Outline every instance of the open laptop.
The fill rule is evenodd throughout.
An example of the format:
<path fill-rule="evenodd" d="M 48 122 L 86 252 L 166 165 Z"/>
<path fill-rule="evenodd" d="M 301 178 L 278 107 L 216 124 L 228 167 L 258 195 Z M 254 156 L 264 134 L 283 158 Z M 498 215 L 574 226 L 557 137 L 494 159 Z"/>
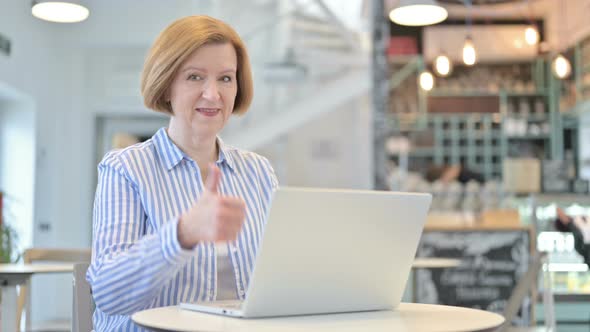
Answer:
<path fill-rule="evenodd" d="M 293 188 L 285 187 L 275 191 L 267 216 L 267 222 L 244 302 L 232 301 L 181 303 L 180 308 L 244 318 L 349 312 L 393 309 L 400 303 L 431 202 L 431 194 L 329 189 Z"/>

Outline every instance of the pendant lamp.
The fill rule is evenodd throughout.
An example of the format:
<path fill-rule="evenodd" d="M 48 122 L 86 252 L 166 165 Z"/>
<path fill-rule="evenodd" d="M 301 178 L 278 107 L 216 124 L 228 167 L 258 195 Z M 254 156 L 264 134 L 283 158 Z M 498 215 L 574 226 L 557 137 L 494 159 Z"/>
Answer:
<path fill-rule="evenodd" d="M 389 14 L 389 18 L 396 24 L 407 26 L 423 26 L 435 24 L 442 22 L 448 17 L 448 13 L 446 9 L 438 4 L 437 0 L 399 0 L 398 4 Z"/>
<path fill-rule="evenodd" d="M 31 8 L 32 15 L 40 19 L 52 22 L 65 23 L 74 23 L 83 21 L 89 17 L 89 9 L 81 4 L 79 1 L 65 0 L 60 1 L 42 0 L 34 0 L 32 3 L 32 10 Z"/>

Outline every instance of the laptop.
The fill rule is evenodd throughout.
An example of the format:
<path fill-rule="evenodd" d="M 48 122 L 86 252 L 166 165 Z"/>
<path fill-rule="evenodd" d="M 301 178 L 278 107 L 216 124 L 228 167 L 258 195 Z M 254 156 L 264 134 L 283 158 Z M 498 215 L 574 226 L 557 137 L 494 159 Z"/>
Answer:
<path fill-rule="evenodd" d="M 269 317 L 383 310 L 394 310 L 400 303 L 411 268 L 432 198 L 430 194 L 351 190 L 282 187 L 274 193 L 267 216 L 267 222 L 244 301 L 227 301 L 188 303 L 180 303 L 181 308 L 203 312 L 245 318 Z"/>

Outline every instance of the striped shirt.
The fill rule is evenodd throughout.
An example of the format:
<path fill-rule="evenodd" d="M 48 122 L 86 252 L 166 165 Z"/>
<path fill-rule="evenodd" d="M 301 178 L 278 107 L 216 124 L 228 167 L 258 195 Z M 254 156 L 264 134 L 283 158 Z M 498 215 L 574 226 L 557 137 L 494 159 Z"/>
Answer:
<path fill-rule="evenodd" d="M 87 274 L 96 305 L 93 318 L 95 331 L 144 331 L 130 320 L 130 315 L 140 310 L 192 301 L 212 301 L 217 298 L 216 245 L 212 243 L 201 243 L 192 250 L 185 250 L 181 248 L 177 238 L 177 227 L 179 216 L 190 208 L 202 195 L 204 186 L 197 163 L 173 144 L 163 127 L 150 139 L 122 150 L 108 152 L 98 166 L 98 180 L 93 213 L 93 239 L 92 262 Z M 279 184 L 267 158 L 226 145 L 218 138 L 219 156 L 216 163 L 222 174 L 218 190 L 221 195 L 242 197 L 246 203 L 246 219 L 237 240 L 227 244 L 236 284 L 236 297 L 243 300 L 265 224 L 267 207 L 273 192 Z"/>

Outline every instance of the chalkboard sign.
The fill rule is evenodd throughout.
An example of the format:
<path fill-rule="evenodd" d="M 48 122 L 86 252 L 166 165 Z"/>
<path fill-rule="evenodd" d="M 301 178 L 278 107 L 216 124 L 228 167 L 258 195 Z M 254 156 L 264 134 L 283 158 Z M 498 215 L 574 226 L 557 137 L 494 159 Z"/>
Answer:
<path fill-rule="evenodd" d="M 482 309 L 501 314 L 517 282 L 526 271 L 528 267 L 530 256 L 530 234 L 528 229 L 517 230 L 496 230 L 474 231 L 456 230 L 424 231 L 417 253 L 417 257 L 435 257 L 456 258 L 461 260 L 459 267 L 443 269 L 420 269 L 415 271 L 416 275 L 415 298 L 418 302 L 450 305 Z M 523 301 L 519 314 L 513 322 L 517 325 L 528 325 L 531 320 L 532 305 L 530 295 Z"/>

